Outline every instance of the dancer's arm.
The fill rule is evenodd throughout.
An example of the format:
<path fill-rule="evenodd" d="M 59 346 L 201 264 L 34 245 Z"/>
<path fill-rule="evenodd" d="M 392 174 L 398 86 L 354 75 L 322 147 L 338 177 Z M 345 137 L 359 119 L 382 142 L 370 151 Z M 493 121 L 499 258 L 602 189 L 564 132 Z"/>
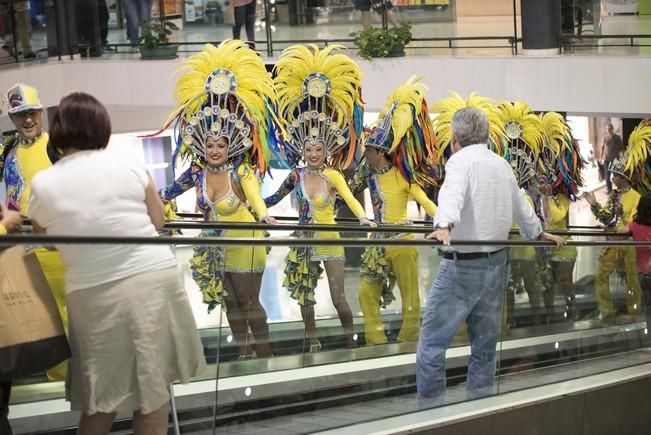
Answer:
<path fill-rule="evenodd" d="M 200 167 L 196 165 L 191 165 L 191 167 L 181 174 L 176 180 L 169 184 L 159 192 L 161 198 L 164 202 L 168 202 L 192 188 L 196 186 L 199 172 L 201 171 Z"/>
<path fill-rule="evenodd" d="M 435 203 L 431 200 L 429 198 L 419 185 L 413 182 L 410 186 L 410 192 L 414 199 L 423 207 L 428 216 L 434 217 L 438 209 Z"/>
<path fill-rule="evenodd" d="M 270 196 L 264 199 L 264 201 L 267 207 L 272 207 L 279 203 L 283 198 L 292 192 L 295 188 L 298 181 L 298 175 L 295 171 L 291 171 L 276 192 Z"/>
<path fill-rule="evenodd" d="M 367 225 L 372 224 L 372 222 L 366 218 L 364 208 L 355 198 L 349 188 L 341 172 L 331 169 L 327 169 L 323 173 L 330 181 L 339 195 L 345 202 L 355 216 L 359 219 L 360 223 Z"/>
<path fill-rule="evenodd" d="M 255 212 L 259 220 L 259 221 L 271 224 L 275 223 L 275 219 L 270 216 L 266 205 L 260 193 L 260 185 L 250 166 L 243 164 L 237 169 L 241 187 L 248 202 Z"/>

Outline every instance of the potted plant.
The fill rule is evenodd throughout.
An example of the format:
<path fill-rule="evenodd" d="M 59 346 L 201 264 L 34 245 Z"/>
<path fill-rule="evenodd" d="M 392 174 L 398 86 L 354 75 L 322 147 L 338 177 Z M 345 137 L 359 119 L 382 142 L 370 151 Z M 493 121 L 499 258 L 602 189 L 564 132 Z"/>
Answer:
<path fill-rule="evenodd" d="M 140 25 L 140 48 L 141 58 L 149 60 L 154 59 L 175 59 L 177 56 L 178 45 L 169 43 L 169 36 L 175 30 L 180 30 L 173 22 L 167 20 L 157 21 L 152 20 L 150 21 L 143 21 Z"/>
<path fill-rule="evenodd" d="M 386 30 L 382 28 L 373 27 L 350 34 L 359 50 L 359 54 L 362 58 L 367 59 L 383 57 L 397 57 L 405 55 L 404 48 L 412 39 L 411 27 L 411 23 L 405 23 L 399 27 L 393 27 Z"/>

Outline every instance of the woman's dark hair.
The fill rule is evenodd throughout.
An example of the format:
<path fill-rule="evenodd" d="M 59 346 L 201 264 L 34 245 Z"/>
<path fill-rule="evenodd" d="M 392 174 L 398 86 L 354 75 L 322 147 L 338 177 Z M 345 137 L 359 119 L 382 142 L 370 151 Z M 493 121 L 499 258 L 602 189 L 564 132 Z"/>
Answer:
<path fill-rule="evenodd" d="M 651 226 L 651 193 L 646 193 L 641 197 L 637 208 L 637 212 L 634 218 L 635 222 L 641 225 Z"/>
<path fill-rule="evenodd" d="M 74 92 L 62 98 L 54 115 L 50 128 L 50 143 L 57 150 L 62 152 L 66 149 L 93 150 L 103 149 L 107 146 L 111 135 L 111 127 L 110 118 L 104 106 L 94 97 L 88 94 L 80 92 Z"/>

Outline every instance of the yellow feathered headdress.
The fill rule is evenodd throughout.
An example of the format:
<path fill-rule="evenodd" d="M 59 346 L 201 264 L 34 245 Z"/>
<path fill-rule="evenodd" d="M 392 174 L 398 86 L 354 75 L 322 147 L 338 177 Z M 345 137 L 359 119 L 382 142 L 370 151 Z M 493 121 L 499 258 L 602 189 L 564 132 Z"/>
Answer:
<path fill-rule="evenodd" d="M 584 183 L 580 172 L 584 166 L 584 162 L 580 154 L 578 143 L 573 137 L 571 130 L 565 119 L 561 114 L 554 112 L 548 112 L 540 115 L 544 138 L 543 146 L 540 153 L 540 166 L 550 185 L 556 190 L 560 190 L 572 200 L 576 199 L 579 189 Z"/>
<path fill-rule="evenodd" d="M 638 125 L 633 131 L 629 137 L 627 151 L 624 158 L 625 175 L 630 179 L 635 190 L 642 194 L 651 192 L 651 120 L 645 120 Z"/>
<path fill-rule="evenodd" d="M 331 45 L 321 50 L 315 45 L 294 45 L 284 50 L 278 60 L 275 67 L 276 76 L 274 80 L 278 97 L 278 111 L 286 131 L 284 146 L 286 155 L 291 166 L 296 165 L 302 158 L 303 147 L 306 141 L 313 143 L 323 141 L 330 164 L 341 169 L 346 168 L 354 158 L 363 126 L 363 103 L 361 99 L 361 86 L 362 72 L 356 63 L 347 56 L 336 52 L 344 47 L 337 45 Z"/>
<path fill-rule="evenodd" d="M 379 148 L 391 156 L 394 164 L 409 182 L 415 181 L 422 185 L 438 183 L 441 177 L 436 171 L 436 162 L 435 137 L 429 117 L 429 113 L 425 96 L 428 87 L 421 82 L 422 77 L 413 76 L 403 84 L 396 88 L 389 97 L 377 120 L 374 124 L 364 146 Z"/>
<path fill-rule="evenodd" d="M 497 114 L 502 130 L 500 140 L 502 147 L 506 152 L 505 157 L 510 163 L 520 186 L 525 187 L 529 181 L 537 175 L 538 159 L 541 149 L 544 144 L 542 121 L 525 102 L 518 101 L 513 103 L 506 101 L 499 104 Z"/>
<path fill-rule="evenodd" d="M 276 99 L 273 83 L 260 57 L 241 40 L 227 40 L 216 46 L 207 43 L 200 52 L 188 58 L 179 70 L 183 75 L 178 79 L 175 90 L 177 108 L 171 116 L 168 125 L 174 122 L 177 141 L 177 149 L 175 155 L 190 157 L 198 163 L 203 164 L 205 160 L 205 141 L 208 136 L 225 137 L 229 140 L 228 155 L 231 160 L 248 153 L 251 163 L 261 172 L 265 172 L 270 156 L 270 148 L 275 140 L 275 128 L 272 109 Z"/>
<path fill-rule="evenodd" d="M 489 147 L 498 154 L 503 155 L 499 139 L 502 135 L 502 128 L 497 115 L 495 103 L 492 99 L 480 96 L 475 93 L 471 93 L 466 100 L 457 93 L 451 90 L 451 96 L 441 100 L 430 106 L 430 110 L 437 113 L 432 123 L 436 134 L 438 153 L 438 159 L 441 163 L 445 163 L 450 154 L 450 147 L 452 132 L 451 125 L 454 114 L 461 109 L 471 107 L 480 110 L 486 114 L 489 122 Z"/>

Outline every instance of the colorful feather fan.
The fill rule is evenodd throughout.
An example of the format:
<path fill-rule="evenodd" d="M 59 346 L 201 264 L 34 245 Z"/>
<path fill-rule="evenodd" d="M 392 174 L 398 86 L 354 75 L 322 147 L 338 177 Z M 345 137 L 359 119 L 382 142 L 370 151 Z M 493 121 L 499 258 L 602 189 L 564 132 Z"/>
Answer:
<path fill-rule="evenodd" d="M 322 141 L 325 145 L 328 159 L 331 166 L 340 169 L 348 167 L 357 153 L 363 129 L 363 102 L 361 96 L 362 72 L 356 63 L 346 55 L 336 52 L 345 47 L 338 45 L 331 45 L 321 50 L 315 45 L 295 45 L 289 47 L 282 52 L 275 67 L 275 84 L 278 96 L 278 112 L 285 131 L 284 150 L 291 167 L 297 165 L 302 159 L 303 148 L 306 141 L 315 142 Z"/>
<path fill-rule="evenodd" d="M 560 191 L 571 199 L 576 201 L 579 189 L 584 183 L 581 172 L 585 164 L 580 154 L 578 142 L 573 138 L 571 130 L 563 116 L 555 112 L 549 112 L 540 115 L 545 141 L 540 154 L 541 169 L 554 191 Z"/>
<path fill-rule="evenodd" d="M 412 76 L 403 84 L 397 87 L 389 97 L 377 120 L 373 125 L 365 145 L 378 148 L 390 155 L 393 163 L 409 182 L 416 182 L 423 187 L 441 182 L 441 172 L 437 170 L 437 156 L 435 135 L 429 117 L 429 113 L 425 96 L 427 88 L 421 81 L 422 77 Z"/>
<path fill-rule="evenodd" d="M 497 116 L 502 127 L 502 134 L 499 140 L 506 152 L 505 157 L 510 163 L 520 186 L 526 188 L 530 180 L 536 177 L 540 152 L 544 144 L 543 128 L 541 120 L 525 102 L 518 101 L 513 103 L 505 101 L 498 104 Z"/>
<path fill-rule="evenodd" d="M 276 146 L 276 131 L 278 127 L 273 110 L 276 100 L 276 94 L 270 77 L 261 58 L 241 40 L 226 40 L 218 46 L 206 44 L 201 51 L 187 59 L 179 70 L 183 74 L 176 83 L 175 93 L 177 108 L 171 115 L 165 126 L 174 125 L 177 146 L 174 157 L 189 158 L 202 166 L 205 161 L 205 141 L 208 136 L 227 137 L 229 141 L 229 160 L 246 159 L 262 174 L 267 170 L 271 150 Z"/>
<path fill-rule="evenodd" d="M 638 125 L 633 131 L 629 137 L 627 150 L 624 159 L 624 163 L 626 174 L 632 182 L 633 188 L 643 195 L 651 191 L 651 120 L 645 120 Z"/>
<path fill-rule="evenodd" d="M 450 143 L 452 134 L 451 123 L 455 112 L 466 107 L 473 107 L 483 111 L 487 115 L 489 122 L 489 141 L 488 146 L 498 154 L 503 156 L 504 152 L 501 141 L 499 139 L 502 135 L 502 126 L 498 118 L 495 103 L 492 99 L 480 96 L 475 93 L 471 93 L 467 99 L 463 99 L 458 93 L 451 91 L 452 96 L 445 99 L 441 100 L 430 106 L 430 110 L 437 113 L 432 123 L 436 135 L 438 156 L 437 161 L 444 165 L 451 153 L 450 148 Z"/>

